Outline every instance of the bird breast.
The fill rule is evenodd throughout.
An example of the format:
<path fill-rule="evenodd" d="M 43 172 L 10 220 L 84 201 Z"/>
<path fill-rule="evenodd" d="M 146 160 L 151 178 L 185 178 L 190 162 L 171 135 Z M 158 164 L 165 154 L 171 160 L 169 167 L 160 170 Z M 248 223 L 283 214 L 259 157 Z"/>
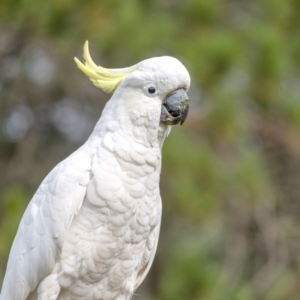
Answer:
<path fill-rule="evenodd" d="M 158 230 L 153 230 L 159 226 L 161 215 L 161 207 L 159 189 L 159 178 L 161 161 L 160 148 L 145 147 L 139 144 L 130 144 L 125 140 L 118 143 L 114 142 L 116 137 L 109 133 L 103 139 L 95 156 L 92 163 L 92 176 L 87 188 L 86 196 L 80 211 L 74 219 L 66 238 L 62 253 L 60 283 L 66 290 L 72 285 L 77 287 L 70 290 L 83 294 L 86 286 L 94 285 L 94 291 L 108 291 L 124 294 L 133 292 L 136 277 L 139 271 L 147 265 L 158 238 Z M 74 293 L 72 299 L 77 297 Z"/>

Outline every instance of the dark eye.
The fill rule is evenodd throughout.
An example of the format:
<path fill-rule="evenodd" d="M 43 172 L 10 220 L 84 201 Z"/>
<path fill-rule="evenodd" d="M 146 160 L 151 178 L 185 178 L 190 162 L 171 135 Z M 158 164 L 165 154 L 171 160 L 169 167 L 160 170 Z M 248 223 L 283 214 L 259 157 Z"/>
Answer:
<path fill-rule="evenodd" d="M 149 95 L 150 94 L 154 94 L 156 92 L 156 88 L 152 86 L 148 88 Z"/>
<path fill-rule="evenodd" d="M 154 97 L 158 94 L 158 90 L 155 84 L 151 83 L 143 87 L 143 90 L 146 96 L 150 97 Z"/>

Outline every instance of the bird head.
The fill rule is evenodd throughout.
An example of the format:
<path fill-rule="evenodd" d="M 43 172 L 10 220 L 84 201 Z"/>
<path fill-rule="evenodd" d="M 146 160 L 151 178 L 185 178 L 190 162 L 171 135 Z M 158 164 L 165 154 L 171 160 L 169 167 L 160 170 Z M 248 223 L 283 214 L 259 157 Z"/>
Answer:
<path fill-rule="evenodd" d="M 150 58 L 128 68 L 116 69 L 107 69 L 96 65 L 91 58 L 88 46 L 88 41 L 84 46 L 84 55 L 85 63 L 80 62 L 76 57 L 75 60 L 79 69 L 83 71 L 97 87 L 101 88 L 104 92 L 123 95 L 117 99 L 127 99 L 126 106 L 128 110 L 138 107 L 146 110 L 152 107 L 155 111 L 159 113 L 159 121 L 167 125 L 183 124 L 187 116 L 189 108 L 189 99 L 187 95 L 187 91 L 190 85 L 190 77 L 188 72 L 181 62 L 175 58 L 167 56 Z"/>

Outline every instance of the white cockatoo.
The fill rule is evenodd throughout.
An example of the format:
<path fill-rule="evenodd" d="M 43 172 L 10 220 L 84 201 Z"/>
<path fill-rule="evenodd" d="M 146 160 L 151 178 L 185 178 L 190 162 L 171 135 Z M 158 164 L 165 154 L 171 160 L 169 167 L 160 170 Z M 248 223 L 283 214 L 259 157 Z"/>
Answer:
<path fill-rule="evenodd" d="M 89 54 L 88 43 L 84 47 L 85 65 L 75 58 L 77 65 L 91 80 L 96 86 L 109 93 L 113 93 L 92 133 L 84 145 L 56 166 L 43 181 L 28 206 L 20 223 L 10 254 L 1 294 L 0 300 L 23 300 L 27 299 L 50 300 L 128 300 L 148 273 L 154 258 L 158 241 L 162 209 L 159 186 L 162 146 L 173 125 L 184 122 L 188 112 L 188 97 L 186 93 L 190 84 L 190 77 L 188 71 L 177 59 L 170 57 L 158 57 L 145 60 L 131 67 L 122 69 L 108 69 L 95 65 Z"/>

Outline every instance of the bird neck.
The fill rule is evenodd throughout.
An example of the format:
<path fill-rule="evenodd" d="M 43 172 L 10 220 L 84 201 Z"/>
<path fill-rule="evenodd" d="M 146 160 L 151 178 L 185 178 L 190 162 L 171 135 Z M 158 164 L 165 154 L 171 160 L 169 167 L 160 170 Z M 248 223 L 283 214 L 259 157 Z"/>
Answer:
<path fill-rule="evenodd" d="M 162 149 L 163 144 L 165 139 L 171 130 L 171 126 L 160 123 L 160 117 L 161 109 L 160 104 L 153 102 L 150 106 L 149 104 L 145 105 L 141 104 L 138 106 L 131 106 L 123 102 L 109 101 L 106 105 L 102 113 L 102 115 L 96 126 L 93 134 L 103 137 L 106 135 L 110 135 L 115 137 L 120 136 L 131 143 L 136 143 L 151 147 Z"/>

